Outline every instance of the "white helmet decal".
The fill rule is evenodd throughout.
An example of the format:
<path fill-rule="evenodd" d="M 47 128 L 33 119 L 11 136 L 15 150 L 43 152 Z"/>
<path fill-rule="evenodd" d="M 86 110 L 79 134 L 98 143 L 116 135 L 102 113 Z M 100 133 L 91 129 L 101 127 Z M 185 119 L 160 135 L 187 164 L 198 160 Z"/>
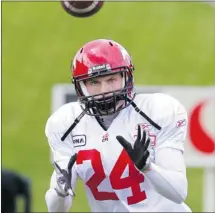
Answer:
<path fill-rule="evenodd" d="M 73 60 L 73 68 L 76 69 L 76 63 L 77 59 L 76 61 L 77 56 L 76 54 Z"/>
<path fill-rule="evenodd" d="M 124 60 L 126 59 L 126 56 L 130 56 L 129 55 L 127 51 L 124 47 L 119 44 L 119 47 Z"/>

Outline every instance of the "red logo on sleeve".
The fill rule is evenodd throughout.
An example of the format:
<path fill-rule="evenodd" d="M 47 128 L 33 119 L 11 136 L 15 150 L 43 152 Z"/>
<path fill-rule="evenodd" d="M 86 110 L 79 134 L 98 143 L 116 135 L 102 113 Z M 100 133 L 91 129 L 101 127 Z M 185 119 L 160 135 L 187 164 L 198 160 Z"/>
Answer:
<path fill-rule="evenodd" d="M 178 120 L 176 125 L 178 128 L 186 125 L 187 124 L 187 120 L 185 119 L 181 120 Z"/>

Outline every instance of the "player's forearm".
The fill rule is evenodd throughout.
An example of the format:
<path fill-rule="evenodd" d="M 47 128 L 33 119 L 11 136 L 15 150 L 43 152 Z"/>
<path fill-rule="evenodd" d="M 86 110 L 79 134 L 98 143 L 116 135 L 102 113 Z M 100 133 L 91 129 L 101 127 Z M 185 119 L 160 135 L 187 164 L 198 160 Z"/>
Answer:
<path fill-rule="evenodd" d="M 61 197 L 57 195 L 56 191 L 52 188 L 50 188 L 46 193 L 45 198 L 48 210 L 48 212 L 69 212 L 70 207 L 71 209 L 72 202 L 72 198 L 71 196 L 67 196 L 64 198 Z"/>
<path fill-rule="evenodd" d="M 187 180 L 185 175 L 181 172 L 175 171 L 171 171 L 163 168 L 153 163 L 151 163 L 151 167 L 149 171 L 145 173 L 144 174 L 154 187 L 157 193 L 158 193 L 170 200 L 174 202 L 179 204 L 183 202 L 186 198 L 187 194 Z"/>

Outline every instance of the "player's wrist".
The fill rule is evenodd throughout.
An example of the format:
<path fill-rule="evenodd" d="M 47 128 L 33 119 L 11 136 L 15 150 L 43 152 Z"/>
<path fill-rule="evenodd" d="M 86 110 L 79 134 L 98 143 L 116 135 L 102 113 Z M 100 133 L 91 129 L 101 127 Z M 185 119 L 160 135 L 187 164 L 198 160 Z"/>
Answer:
<path fill-rule="evenodd" d="M 150 170 L 151 172 L 152 166 L 151 168 L 152 162 L 149 162 L 148 164 L 144 166 L 141 170 L 142 174 L 143 172 L 144 174 L 149 172 Z"/>
<path fill-rule="evenodd" d="M 55 191 L 59 197 L 64 198 L 68 196 L 69 194 L 70 193 L 63 192 L 58 189 L 59 188 L 55 188 L 54 187 Z"/>

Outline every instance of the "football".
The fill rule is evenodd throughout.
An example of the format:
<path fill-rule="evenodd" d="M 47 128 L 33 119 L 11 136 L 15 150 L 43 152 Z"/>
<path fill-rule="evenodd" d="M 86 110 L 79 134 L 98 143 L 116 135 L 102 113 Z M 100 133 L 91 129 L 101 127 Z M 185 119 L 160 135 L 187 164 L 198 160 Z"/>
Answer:
<path fill-rule="evenodd" d="M 91 1 L 75 0 L 61 0 L 61 4 L 65 11 L 71 15 L 75 17 L 83 18 L 91 16 L 98 12 L 100 10 L 104 3 L 104 1 L 95 0 Z"/>

